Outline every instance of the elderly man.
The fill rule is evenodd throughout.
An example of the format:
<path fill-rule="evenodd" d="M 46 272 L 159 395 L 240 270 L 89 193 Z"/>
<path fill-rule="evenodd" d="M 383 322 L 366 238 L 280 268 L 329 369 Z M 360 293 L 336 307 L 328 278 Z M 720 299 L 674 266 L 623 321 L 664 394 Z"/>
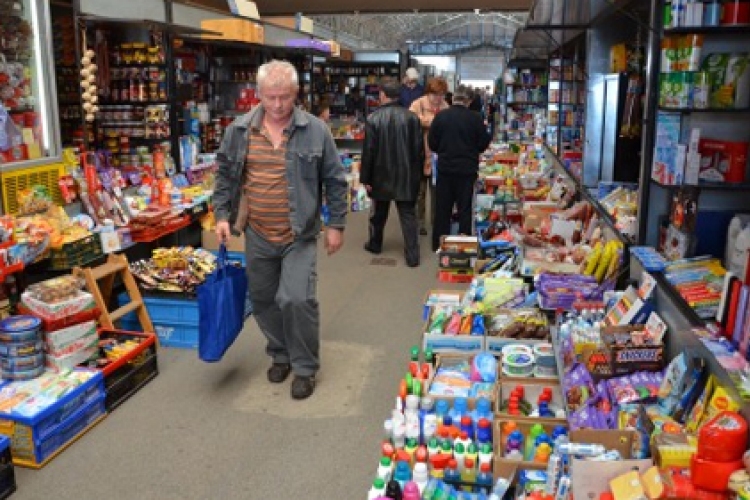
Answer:
<path fill-rule="evenodd" d="M 406 70 L 403 81 L 403 85 L 401 86 L 400 95 L 398 99 L 398 103 L 405 108 L 409 109 L 414 101 L 418 99 L 424 95 L 424 88 L 418 81 L 420 76 L 418 71 L 413 67 Z"/>
<path fill-rule="evenodd" d="M 289 62 L 275 60 L 261 66 L 257 75 L 261 104 L 228 127 L 217 156 L 219 166 L 214 197 L 217 236 L 225 242 L 231 233 L 245 232 L 250 293 L 257 323 L 267 339 L 267 353 L 273 360 L 267 375 L 271 383 L 283 383 L 292 371 L 295 376 L 291 386 L 291 396 L 296 399 L 308 398 L 315 390 L 315 374 L 319 369 L 319 311 L 316 293 L 317 238 L 321 228 L 321 202 L 324 192 L 330 209 L 330 222 L 324 236 L 328 256 L 341 249 L 347 208 L 347 182 L 330 130 L 322 121 L 295 107 L 299 86 L 297 71 Z"/>

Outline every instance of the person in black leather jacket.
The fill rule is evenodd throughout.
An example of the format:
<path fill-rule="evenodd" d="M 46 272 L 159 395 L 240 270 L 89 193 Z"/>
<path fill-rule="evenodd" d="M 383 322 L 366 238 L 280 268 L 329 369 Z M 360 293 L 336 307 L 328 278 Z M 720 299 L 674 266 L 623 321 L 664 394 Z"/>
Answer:
<path fill-rule="evenodd" d="M 399 83 L 394 78 L 384 78 L 380 85 L 380 100 L 383 104 L 367 118 L 361 165 L 360 180 L 367 190 L 373 202 L 369 223 L 369 239 L 363 248 L 374 254 L 382 253 L 383 231 L 388 217 L 391 201 L 396 202 L 404 239 L 404 251 L 406 263 L 409 267 L 419 266 L 418 224 L 416 217 L 416 204 L 424 163 L 424 140 L 420 121 L 416 115 L 398 104 L 400 89 Z"/>

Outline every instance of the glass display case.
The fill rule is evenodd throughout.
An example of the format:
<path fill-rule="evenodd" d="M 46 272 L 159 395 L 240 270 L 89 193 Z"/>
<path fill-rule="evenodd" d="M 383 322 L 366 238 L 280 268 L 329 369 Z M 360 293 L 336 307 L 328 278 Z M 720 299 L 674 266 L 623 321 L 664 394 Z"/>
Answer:
<path fill-rule="evenodd" d="M 35 165 L 58 156 L 60 152 L 60 144 L 57 114 L 55 82 L 51 56 L 51 36 L 49 4 L 46 0 L 0 0 L 0 10 L 5 13 L 0 22 L 1 28 L 0 33 L 0 171 L 15 170 Z"/>

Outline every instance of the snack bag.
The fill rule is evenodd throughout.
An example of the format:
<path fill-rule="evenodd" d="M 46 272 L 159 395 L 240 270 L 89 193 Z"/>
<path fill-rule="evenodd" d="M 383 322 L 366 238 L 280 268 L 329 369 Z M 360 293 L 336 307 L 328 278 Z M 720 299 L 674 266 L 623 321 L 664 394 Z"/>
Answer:
<path fill-rule="evenodd" d="M 708 379 L 706 384 L 701 394 L 696 401 L 687 418 L 685 424 L 685 429 L 690 433 L 695 433 L 698 429 L 699 425 L 703 418 L 709 401 L 713 393 L 716 381 L 712 374 Z"/>
<path fill-rule="evenodd" d="M 665 373 L 664 378 L 658 393 L 659 405 L 665 414 L 671 415 L 676 408 L 684 388 L 687 372 L 687 362 L 684 353 L 681 353 L 671 361 Z"/>
<path fill-rule="evenodd" d="M 700 427 L 711 420 L 716 416 L 723 411 L 730 411 L 735 412 L 739 410 L 740 404 L 729 394 L 725 388 L 717 386 L 714 391 L 704 412 L 704 415 L 699 426 Z"/>

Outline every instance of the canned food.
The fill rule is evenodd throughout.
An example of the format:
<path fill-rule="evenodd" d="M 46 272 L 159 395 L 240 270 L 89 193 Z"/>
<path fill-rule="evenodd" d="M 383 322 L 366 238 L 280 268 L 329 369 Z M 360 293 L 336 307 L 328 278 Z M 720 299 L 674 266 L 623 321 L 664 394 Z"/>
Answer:
<path fill-rule="evenodd" d="M 0 341 L 5 342 L 20 342 L 35 341 L 39 339 L 40 334 L 41 320 L 33 316 L 27 315 L 20 315 L 16 316 L 12 316 L 0 321 Z"/>
<path fill-rule="evenodd" d="M 41 340 L 35 340 L 33 341 L 0 343 L 0 356 L 10 357 L 15 356 L 31 356 L 42 353 L 43 349 L 43 344 Z"/>

